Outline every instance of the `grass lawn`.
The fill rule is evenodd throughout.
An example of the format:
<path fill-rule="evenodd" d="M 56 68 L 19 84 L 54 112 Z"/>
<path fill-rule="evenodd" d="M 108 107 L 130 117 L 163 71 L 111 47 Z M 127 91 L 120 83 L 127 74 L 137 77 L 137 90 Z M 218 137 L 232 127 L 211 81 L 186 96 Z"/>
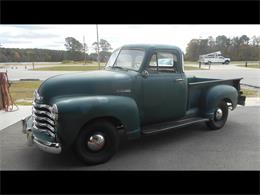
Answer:
<path fill-rule="evenodd" d="M 245 61 L 231 61 L 230 64 L 239 65 L 245 65 Z M 260 61 L 247 61 L 248 64 L 259 64 L 260 62 Z"/>
<path fill-rule="evenodd" d="M 84 61 L 78 61 L 72 62 L 74 61 L 70 61 L 66 62 L 63 62 L 55 64 L 41 64 L 39 65 L 44 65 L 49 66 L 47 65 L 56 66 L 83 66 L 81 65 L 86 66 L 98 66 L 98 62 L 94 61 L 86 61 L 86 64 L 84 64 Z M 100 62 L 100 64 L 101 66 L 105 66 L 106 63 L 102 62 Z"/>
<path fill-rule="evenodd" d="M 253 89 L 243 88 L 241 88 L 242 93 L 243 91 L 243 95 L 245 95 L 247 97 L 257 97 L 258 95 L 258 91 Z"/>
<path fill-rule="evenodd" d="M 260 68 L 260 61 L 247 61 L 247 67 L 250 68 Z M 245 67 L 245 61 L 232 61 L 231 63 L 232 65 L 236 65 L 241 67 Z"/>
<path fill-rule="evenodd" d="M 95 65 L 98 66 L 98 62 L 94 61 L 86 61 L 86 64 L 84 64 L 84 61 L 77 61 L 73 62 L 69 61 L 71 62 L 64 62 L 66 63 L 62 62 L 61 65 L 93 65 L 91 66 Z M 100 62 L 100 65 L 103 66 L 107 63 L 104 62 Z"/>
<path fill-rule="evenodd" d="M 184 66 L 184 71 L 195 70 L 203 70 L 206 68 L 202 68 L 191 66 Z"/>
<path fill-rule="evenodd" d="M 245 67 L 245 65 L 238 65 L 238 66 L 247 68 L 255 68 L 260 69 L 260 63 L 259 65 L 257 64 L 249 64 L 247 65 L 249 66 Z"/>
<path fill-rule="evenodd" d="M 42 81 L 19 81 L 15 82 L 11 82 L 11 85 L 9 89 L 14 102 L 18 105 L 31 105 L 32 103 L 33 94 L 35 90 L 36 89 L 40 86 L 41 82 Z"/>
<path fill-rule="evenodd" d="M 184 64 L 198 64 L 198 61 L 184 61 Z"/>
<path fill-rule="evenodd" d="M 97 70 L 99 69 L 98 66 L 76 66 L 78 65 L 69 66 L 65 65 L 67 66 L 57 66 L 47 67 L 39 68 L 35 68 L 34 71 L 82 71 Z M 101 66 L 101 70 L 103 67 L 105 66 Z"/>
<path fill-rule="evenodd" d="M 45 67 L 52 66 L 79 66 L 83 65 L 90 66 L 98 66 L 98 62 L 94 61 L 86 61 L 86 64 L 84 64 L 84 61 L 78 61 L 72 62 L 74 61 L 70 61 L 66 62 L 57 62 L 51 63 L 45 62 L 37 63 L 36 61 L 35 66 L 36 69 L 39 66 L 47 66 Z M 28 69 L 32 69 L 33 67 L 33 63 L 31 62 L 23 63 L 15 62 L 13 63 L 2 63 L 0 64 L 0 68 L 16 67 L 21 66 L 27 66 Z M 102 66 L 105 66 L 106 63 L 102 62 L 100 62 L 101 67 Z"/>

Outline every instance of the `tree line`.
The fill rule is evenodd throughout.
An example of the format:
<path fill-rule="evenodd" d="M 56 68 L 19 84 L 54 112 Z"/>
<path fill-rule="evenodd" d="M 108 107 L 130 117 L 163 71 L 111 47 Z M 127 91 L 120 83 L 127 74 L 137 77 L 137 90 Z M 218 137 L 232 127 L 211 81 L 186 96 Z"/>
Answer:
<path fill-rule="evenodd" d="M 91 46 L 96 52 L 88 54 L 88 48 L 87 44 L 83 43 L 83 44 L 73 37 L 66 37 L 64 47 L 65 45 L 66 50 L 33 49 L 4 48 L 0 43 L 0 62 L 58 62 L 67 60 L 72 61 L 81 61 L 86 60 L 97 61 L 98 55 L 98 48 L 100 48 L 100 62 L 106 62 L 110 57 L 112 48 L 110 43 L 104 39 L 100 39 L 99 46 L 97 42 L 94 42 Z M 245 35 L 238 37 L 229 38 L 224 35 L 222 35 L 215 38 L 211 36 L 206 39 L 192 39 L 188 44 L 186 49 L 185 60 L 193 61 L 197 61 L 200 55 L 218 51 L 222 52 L 223 56 L 231 58 L 232 61 L 249 61 L 260 60 L 260 36 L 254 36 L 251 38 Z"/>
<path fill-rule="evenodd" d="M 0 43 L 0 62 L 50 62 L 73 61 L 81 61 L 86 60 L 97 61 L 98 56 L 97 53 L 98 47 L 98 43 L 96 42 L 93 43 L 92 46 L 95 51 L 95 53 L 88 54 L 88 47 L 85 43 L 81 43 L 73 37 L 66 37 L 64 45 L 67 51 L 63 50 L 38 49 L 30 49 L 8 48 L 4 48 Z M 104 39 L 100 39 L 99 46 L 100 50 L 99 55 L 100 53 L 100 61 L 103 62 L 107 61 L 110 57 L 112 48 L 110 43 Z"/>
<path fill-rule="evenodd" d="M 257 36 L 254 36 L 250 39 L 247 35 L 243 35 L 239 37 L 237 36 L 238 37 L 229 38 L 224 35 L 221 35 L 214 38 L 211 36 L 206 39 L 192 39 L 188 44 L 186 49 L 185 60 L 192 61 L 196 61 L 199 59 L 199 55 L 207 54 L 212 52 L 221 51 L 221 52 L 223 56 L 231 58 L 232 61 L 255 61 L 255 60 L 259 61 L 260 59 L 260 36 L 256 37 Z"/>

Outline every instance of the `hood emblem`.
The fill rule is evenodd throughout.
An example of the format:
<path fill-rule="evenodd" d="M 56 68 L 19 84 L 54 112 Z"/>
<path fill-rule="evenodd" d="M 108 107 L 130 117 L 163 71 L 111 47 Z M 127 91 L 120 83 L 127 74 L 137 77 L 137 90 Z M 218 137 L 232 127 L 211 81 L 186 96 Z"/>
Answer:
<path fill-rule="evenodd" d="M 120 89 L 116 91 L 119 93 L 130 93 L 131 91 L 131 89 Z"/>

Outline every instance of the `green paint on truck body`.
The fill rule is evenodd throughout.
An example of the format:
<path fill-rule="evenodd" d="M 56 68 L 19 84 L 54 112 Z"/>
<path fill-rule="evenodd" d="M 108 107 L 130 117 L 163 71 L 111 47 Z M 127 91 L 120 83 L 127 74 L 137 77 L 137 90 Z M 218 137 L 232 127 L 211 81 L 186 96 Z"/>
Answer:
<path fill-rule="evenodd" d="M 43 99 L 35 102 L 40 104 L 57 105 L 59 113 L 58 119 L 55 130 L 61 143 L 64 147 L 71 146 L 82 128 L 91 121 L 101 118 L 108 118 L 123 124 L 126 135 L 130 138 L 138 138 L 142 133 L 142 127 L 151 124 L 177 120 L 186 117 L 188 112 L 194 110 L 196 116 L 211 118 L 213 114 L 216 104 L 221 100 L 226 100 L 230 101 L 235 109 L 238 102 L 238 98 L 240 89 L 240 79 L 227 80 L 196 78 L 194 77 L 186 78 L 183 68 L 183 53 L 178 47 L 165 45 L 125 45 L 119 49 L 137 49 L 145 52 L 143 60 L 138 71 L 130 70 L 110 68 L 104 70 L 60 75 L 52 77 L 43 82 L 39 88 L 38 93 Z M 153 73 L 149 72 L 149 76 L 143 76 L 143 71 L 147 69 L 149 63 L 153 55 L 158 52 L 169 52 L 176 56 L 176 72 L 159 72 Z M 34 131 L 35 136 L 39 137 L 39 132 Z M 45 139 L 43 135 L 41 139 Z"/>

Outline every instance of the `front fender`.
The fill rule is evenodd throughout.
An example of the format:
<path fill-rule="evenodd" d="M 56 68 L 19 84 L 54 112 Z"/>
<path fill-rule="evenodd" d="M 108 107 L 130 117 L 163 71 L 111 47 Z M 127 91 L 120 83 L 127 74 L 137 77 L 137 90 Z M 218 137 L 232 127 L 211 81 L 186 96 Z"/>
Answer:
<path fill-rule="evenodd" d="M 58 98 L 54 100 L 54 101 L 57 106 L 59 111 L 58 128 L 58 135 L 62 141 L 63 145 L 69 145 L 73 143 L 82 127 L 88 122 L 96 118 L 105 117 L 112 117 L 117 119 L 122 122 L 125 128 L 128 135 L 136 136 L 140 136 L 140 128 L 139 113 L 137 105 L 134 99 L 129 97 L 119 96 L 90 96 L 84 97 L 68 97 Z"/>
<path fill-rule="evenodd" d="M 226 85 L 218 85 L 209 89 L 206 93 L 205 98 L 203 102 L 204 106 L 204 115 L 207 117 L 213 117 L 215 109 L 218 103 L 222 100 L 227 100 L 231 101 L 233 109 L 237 107 L 238 94 L 237 90 L 232 86 Z"/>

